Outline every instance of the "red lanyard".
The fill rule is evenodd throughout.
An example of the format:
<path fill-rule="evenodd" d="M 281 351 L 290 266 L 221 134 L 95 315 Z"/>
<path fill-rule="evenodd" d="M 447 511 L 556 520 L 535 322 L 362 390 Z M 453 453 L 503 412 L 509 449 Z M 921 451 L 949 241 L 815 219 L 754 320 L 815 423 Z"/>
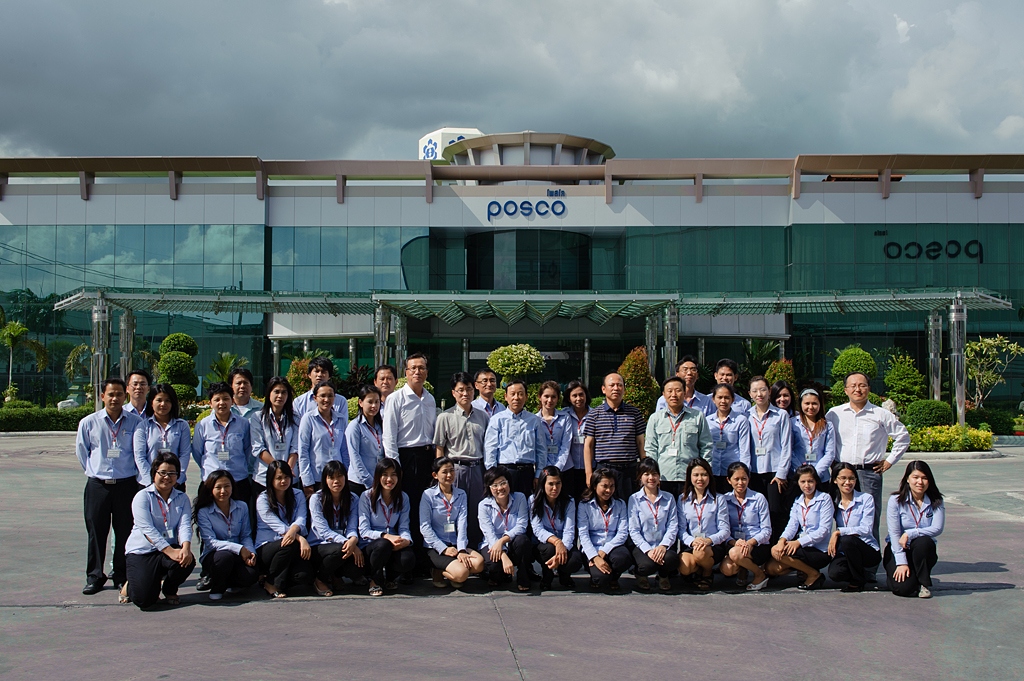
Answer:
<path fill-rule="evenodd" d="M 391 525 L 390 519 L 392 515 L 393 510 L 389 512 L 389 507 L 381 499 L 381 508 L 386 520 L 386 530 L 390 533 Z"/>
<path fill-rule="evenodd" d="M 810 506 L 805 503 L 801 503 L 802 522 L 802 526 L 806 531 L 806 520 L 807 514 L 810 510 Z"/>
<path fill-rule="evenodd" d="M 166 429 L 157 422 L 154 419 L 153 423 L 155 423 L 161 431 L 161 440 L 165 449 L 168 447 L 167 433 L 172 425 L 173 421 L 169 421 Z"/>
<path fill-rule="evenodd" d="M 673 443 L 675 443 L 676 432 L 684 417 L 686 413 L 681 411 L 678 419 L 673 419 L 671 413 L 672 412 L 668 412 L 668 416 L 670 420 L 670 424 L 672 428 L 673 436 Z"/>
<path fill-rule="evenodd" d="M 328 434 L 330 435 L 332 452 L 334 447 L 335 437 L 331 425 L 326 422 L 323 418 L 318 411 L 317 416 L 324 426 Z"/>
<path fill-rule="evenodd" d="M 169 504 L 167 510 L 165 510 L 164 504 L 162 499 L 159 494 L 156 494 L 159 507 L 163 517 L 163 521 L 165 530 L 169 532 L 168 520 Z"/>
<path fill-rule="evenodd" d="M 378 451 L 382 448 L 381 437 L 377 432 L 375 428 L 370 426 L 364 417 L 363 424 L 371 433 L 374 437 L 378 444 Z"/>
<path fill-rule="evenodd" d="M 743 528 L 743 516 L 746 505 L 749 503 L 749 499 L 746 499 L 741 505 L 737 499 L 738 511 L 738 527 L 741 532 Z"/>
<path fill-rule="evenodd" d="M 723 441 L 725 440 L 724 435 L 724 428 L 728 421 L 731 415 L 726 416 L 725 421 L 720 421 L 720 440 Z"/>
<path fill-rule="evenodd" d="M 554 517 L 550 511 L 548 506 L 545 502 L 544 509 L 549 521 L 549 523 L 553 530 L 557 531 L 557 528 L 555 524 Z"/>
<path fill-rule="evenodd" d="M 807 435 L 808 443 L 808 454 L 811 450 L 813 445 L 813 437 L 810 429 L 807 428 L 803 423 L 801 418 L 801 425 L 805 431 Z"/>
<path fill-rule="evenodd" d="M 341 515 L 341 508 L 332 504 L 334 515 L 334 523 L 335 529 L 339 529 L 340 525 Z"/>
<path fill-rule="evenodd" d="M 110 422 L 109 415 L 106 419 L 111 434 L 112 440 L 112 444 L 115 448 L 117 445 L 117 438 L 123 424 L 123 413 L 118 419 L 117 423 L 117 427 L 115 430 L 114 425 Z"/>
<path fill-rule="evenodd" d="M 913 499 L 910 499 L 908 505 L 908 506 L 915 521 L 915 526 L 918 527 L 920 522 L 924 517 L 923 508 L 920 515 L 915 513 L 914 508 L 916 504 Z"/>
<path fill-rule="evenodd" d="M 452 505 L 448 501 L 443 491 L 439 490 L 439 495 L 443 502 L 445 506 L 446 510 L 446 515 L 449 523 L 452 510 Z M 453 494 L 453 501 L 454 499 L 454 492 Z"/>
<path fill-rule="evenodd" d="M 485 401 L 484 407 L 486 412 L 489 416 L 493 416 L 496 412 L 498 408 L 498 403 L 496 402 L 492 405 L 490 405 Z"/>
<path fill-rule="evenodd" d="M 849 521 L 851 516 L 854 509 L 854 501 L 851 501 L 848 511 L 847 510 L 843 516 L 844 520 L 844 527 L 849 527 Z M 844 513 L 840 505 L 840 510 L 841 514 Z"/>
<path fill-rule="evenodd" d="M 653 507 L 645 494 L 644 499 L 645 503 L 646 502 L 654 517 L 655 525 L 657 528 L 658 520 L 658 501 L 657 499 Z M 606 526 L 607 528 L 607 521 Z"/>
<path fill-rule="evenodd" d="M 272 413 L 270 414 L 272 422 L 281 442 L 284 442 L 284 428 L 282 425 L 284 422 L 284 416 L 282 413 L 282 422 L 278 423 L 276 416 Z"/>
<path fill-rule="evenodd" d="M 223 429 L 221 433 L 221 440 L 222 450 L 226 450 L 226 438 L 232 419 L 233 421 L 234 416 L 232 415 L 227 425 Z M 219 421 L 215 416 L 214 422 L 219 432 L 221 430 L 221 426 Z"/>
<path fill-rule="evenodd" d="M 508 520 L 512 510 L 512 500 L 510 497 L 509 502 L 508 511 L 503 514 L 499 506 L 497 509 L 500 516 L 502 516 L 506 530 L 508 530 Z"/>
<path fill-rule="evenodd" d="M 763 440 L 762 435 L 763 429 L 771 412 L 766 410 L 765 414 L 764 419 L 759 426 L 756 411 L 756 407 L 753 415 L 753 419 L 756 426 L 759 438 L 759 442 L 763 447 Z"/>
<path fill-rule="evenodd" d="M 696 503 L 693 504 L 694 510 L 698 520 L 698 529 L 702 529 L 702 513 L 708 497 L 706 492 L 698 509 Z"/>
<path fill-rule="evenodd" d="M 612 516 L 613 508 L 614 508 L 613 503 L 609 503 L 609 511 L 606 516 L 604 512 L 598 505 L 598 508 L 602 515 L 604 521 L 605 527 L 605 533 L 607 534 L 610 521 Z"/>
<path fill-rule="evenodd" d="M 552 444 L 554 441 L 553 430 L 555 423 L 556 419 L 553 417 L 549 425 L 547 421 L 545 421 L 542 417 L 542 421 L 547 429 L 549 433 L 550 441 Z"/>

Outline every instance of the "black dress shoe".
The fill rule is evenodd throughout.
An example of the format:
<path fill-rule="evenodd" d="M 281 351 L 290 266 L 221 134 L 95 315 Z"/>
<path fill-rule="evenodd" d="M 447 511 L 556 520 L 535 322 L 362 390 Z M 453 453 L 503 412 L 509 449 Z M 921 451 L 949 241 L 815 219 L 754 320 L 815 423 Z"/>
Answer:
<path fill-rule="evenodd" d="M 406 573 L 399 576 L 398 583 L 404 585 L 411 585 L 415 583 L 415 578 L 413 574 L 410 573 Z"/>
<path fill-rule="evenodd" d="M 815 590 L 819 589 L 823 587 L 825 583 L 825 578 L 824 574 L 820 574 L 813 583 L 809 584 L 801 583 L 797 588 L 801 590 L 808 591 Z"/>
<path fill-rule="evenodd" d="M 860 584 L 849 583 L 840 590 L 844 593 L 856 593 L 864 591 L 864 585 Z"/>
<path fill-rule="evenodd" d="M 94 595 L 100 592 L 103 588 L 107 580 L 105 576 L 97 580 L 89 583 L 81 590 L 84 595 Z"/>
<path fill-rule="evenodd" d="M 196 591 L 209 591 L 211 587 L 211 581 L 209 575 L 201 575 L 196 585 Z"/>

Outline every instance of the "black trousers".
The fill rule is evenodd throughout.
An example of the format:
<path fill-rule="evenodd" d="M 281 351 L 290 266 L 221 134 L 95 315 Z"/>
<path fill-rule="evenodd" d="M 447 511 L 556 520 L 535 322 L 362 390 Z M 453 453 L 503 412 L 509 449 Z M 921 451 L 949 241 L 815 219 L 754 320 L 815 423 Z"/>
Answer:
<path fill-rule="evenodd" d="M 554 571 L 547 567 L 546 562 L 555 556 L 555 546 L 549 543 L 544 542 L 534 545 L 534 559 L 541 565 L 542 573 L 542 583 L 551 584 L 554 577 Z M 572 547 L 566 547 L 568 554 L 568 560 L 558 570 L 558 575 L 561 580 L 566 580 L 581 569 L 584 561 L 584 556 L 578 548 Z"/>
<path fill-rule="evenodd" d="M 529 534 L 524 533 L 517 536 L 505 545 L 507 553 L 514 566 L 517 584 L 528 587 L 530 583 L 530 569 L 533 559 L 533 553 Z M 505 573 L 500 560 L 496 562 L 491 560 L 489 546 L 480 552 L 485 560 L 484 570 L 490 581 L 499 582 L 505 581 Z"/>
<path fill-rule="evenodd" d="M 578 502 L 583 492 L 587 487 L 588 483 L 585 479 L 585 470 L 575 468 L 562 472 L 562 476 L 563 486 L 572 498 Z"/>
<path fill-rule="evenodd" d="M 343 553 L 343 544 L 333 543 L 322 543 L 312 547 L 314 568 L 316 576 L 321 582 L 329 585 L 334 578 L 345 576 L 355 579 L 360 576 L 355 564 L 354 558 L 344 558 Z"/>
<path fill-rule="evenodd" d="M 126 559 L 127 563 L 128 594 L 132 602 L 142 609 L 150 608 L 158 602 L 162 582 L 162 590 L 165 596 L 172 596 L 176 594 L 179 586 L 188 578 L 195 566 L 194 560 L 184 567 L 159 550 L 143 554 L 129 554 Z"/>
<path fill-rule="evenodd" d="M 300 543 L 296 540 L 286 546 L 281 547 L 281 540 L 276 540 L 259 546 L 256 551 L 261 573 L 266 575 L 267 581 L 281 591 L 286 591 L 292 584 L 309 584 L 312 580 L 312 566 L 310 561 L 302 559 L 300 555 Z"/>
<path fill-rule="evenodd" d="M 482 533 L 479 528 L 478 515 L 478 505 L 484 497 L 483 478 L 483 463 L 465 464 L 455 462 L 455 477 L 454 486 L 459 488 L 466 492 L 468 505 L 468 537 L 470 546 L 478 546 L 482 540 Z"/>
<path fill-rule="evenodd" d="M 133 526 L 132 501 L 139 488 L 135 477 L 119 479 L 113 484 L 106 484 L 103 480 L 88 477 L 84 491 L 84 518 L 88 537 L 87 554 L 87 582 L 93 583 L 105 578 L 103 570 L 110 529 L 113 525 L 115 543 L 113 561 L 113 581 L 118 585 L 126 580 L 125 544 Z"/>
<path fill-rule="evenodd" d="M 839 539 L 840 552 L 834 557 L 829 567 L 829 578 L 837 582 L 847 582 L 853 585 L 861 586 L 865 584 L 868 574 L 873 574 L 881 560 L 881 554 L 863 541 L 860 537 L 853 535 L 841 535 Z"/>
<path fill-rule="evenodd" d="M 350 492 L 354 494 L 358 497 L 362 495 L 362 493 L 366 491 L 366 487 L 364 485 L 348 480 L 349 488 Z"/>
<path fill-rule="evenodd" d="M 223 593 L 227 588 L 246 588 L 257 582 L 257 573 L 254 567 L 247 566 L 240 556 L 228 550 L 211 551 L 201 562 L 203 571 L 210 579 L 210 593 L 217 594 Z"/>
<path fill-rule="evenodd" d="M 430 486 L 432 479 L 431 473 L 433 460 L 436 456 L 436 448 L 432 445 L 412 447 L 400 447 L 398 451 L 400 464 L 402 468 L 402 490 L 408 495 L 410 502 L 410 529 L 413 541 L 411 547 L 414 553 L 423 555 L 422 544 L 422 536 L 419 530 L 419 504 L 422 493 Z"/>
<path fill-rule="evenodd" d="M 365 547 L 364 552 L 366 559 L 366 574 L 379 586 L 383 586 L 388 579 L 394 579 L 401 575 L 411 573 L 416 568 L 416 558 L 411 546 L 396 550 L 391 542 L 383 538 L 378 538 Z"/>
<path fill-rule="evenodd" d="M 679 499 L 677 498 L 681 495 L 685 483 L 682 481 L 670 481 L 662 480 L 660 485 L 661 490 L 671 495 L 675 501 Z"/>
<path fill-rule="evenodd" d="M 534 464 L 506 464 L 505 466 L 509 472 L 509 484 L 511 492 L 522 492 L 527 498 L 533 494 L 533 488 L 536 470 Z"/>
<path fill-rule="evenodd" d="M 656 563 L 643 551 L 638 547 L 634 547 L 632 551 L 633 559 L 636 565 L 636 572 L 637 576 L 646 576 L 657 572 L 660 577 L 669 577 L 678 572 L 680 558 L 678 553 L 672 549 L 667 550 L 664 558 L 664 562 L 661 566 Z"/>
<path fill-rule="evenodd" d="M 776 485 L 770 483 L 775 477 L 775 473 L 753 473 L 748 487 L 758 492 L 765 495 L 767 499 L 772 530 L 771 543 L 775 544 L 787 525 L 792 502 L 796 498 L 795 489 L 799 492 L 795 482 L 789 481 L 785 489 L 781 493 Z"/>
<path fill-rule="evenodd" d="M 884 553 L 883 563 L 887 576 L 887 586 L 892 593 L 899 596 L 916 596 L 920 586 L 932 587 L 931 571 L 937 562 L 937 554 L 935 542 L 931 537 L 918 537 L 908 543 L 905 551 L 907 556 L 910 573 L 903 582 L 895 582 L 894 576 L 897 565 L 891 546 L 887 543 Z"/>
<path fill-rule="evenodd" d="M 255 481 L 250 482 L 250 489 L 249 498 L 244 500 L 248 507 L 249 511 L 249 517 L 251 528 L 251 535 L 254 540 L 256 534 L 257 518 L 256 504 L 258 498 L 266 489 L 265 485 Z M 234 497 L 234 492 L 232 496 Z"/>
<path fill-rule="evenodd" d="M 590 566 L 589 569 L 592 580 L 596 583 L 597 588 L 603 589 L 608 587 L 611 582 L 618 580 L 622 573 L 629 569 L 633 564 L 633 560 L 628 549 L 624 546 L 618 546 L 607 554 L 607 559 L 610 564 L 612 571 L 610 575 L 603 572 L 595 566 Z"/>
<path fill-rule="evenodd" d="M 638 491 L 639 487 L 636 480 L 637 466 L 637 462 L 627 463 L 609 463 L 594 461 L 594 470 L 605 467 L 610 469 L 615 480 L 615 491 L 614 496 L 628 503 L 629 496 Z"/>

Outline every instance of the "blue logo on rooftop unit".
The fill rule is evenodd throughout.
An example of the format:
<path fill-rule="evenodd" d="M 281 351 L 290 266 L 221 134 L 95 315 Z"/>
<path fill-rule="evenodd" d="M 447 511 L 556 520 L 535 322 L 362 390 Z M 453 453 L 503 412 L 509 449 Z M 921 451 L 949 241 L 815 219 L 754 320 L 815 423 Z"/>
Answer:
<path fill-rule="evenodd" d="M 566 205 L 560 199 L 549 204 L 546 200 L 537 201 L 536 205 L 527 199 L 518 203 L 509 199 L 503 204 L 497 201 L 491 201 L 488 205 L 487 210 L 489 222 L 502 215 L 513 217 L 517 215 L 528 217 L 535 213 L 538 217 L 545 217 L 552 215 L 560 217 L 566 213 Z"/>
<path fill-rule="evenodd" d="M 423 154 L 425 159 L 429 160 L 433 160 L 437 158 L 437 144 L 432 138 L 423 146 Z"/>

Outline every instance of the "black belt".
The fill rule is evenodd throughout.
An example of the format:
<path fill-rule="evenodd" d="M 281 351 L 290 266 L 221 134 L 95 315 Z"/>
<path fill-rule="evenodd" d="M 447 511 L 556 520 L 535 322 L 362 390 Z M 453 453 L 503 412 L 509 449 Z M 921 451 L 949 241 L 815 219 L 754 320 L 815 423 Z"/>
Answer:
<path fill-rule="evenodd" d="M 639 462 L 607 462 L 597 461 L 595 463 L 595 467 L 601 467 L 612 468 L 618 470 L 626 470 L 631 467 L 635 467 Z"/>
<path fill-rule="evenodd" d="M 482 464 L 482 459 L 457 459 L 449 457 L 452 462 L 458 465 L 469 467 L 471 467 Z"/>
<path fill-rule="evenodd" d="M 128 477 L 116 479 L 103 479 L 95 477 L 91 478 L 107 485 L 114 485 L 128 480 L 135 481 L 138 479 L 133 476 L 132 477 Z"/>
<path fill-rule="evenodd" d="M 518 469 L 535 468 L 535 464 L 529 463 L 514 463 L 512 464 L 501 464 L 507 468 Z"/>
<path fill-rule="evenodd" d="M 875 471 L 875 466 L 882 462 L 878 462 L 870 464 L 862 464 L 850 465 L 856 470 L 866 470 Z"/>

